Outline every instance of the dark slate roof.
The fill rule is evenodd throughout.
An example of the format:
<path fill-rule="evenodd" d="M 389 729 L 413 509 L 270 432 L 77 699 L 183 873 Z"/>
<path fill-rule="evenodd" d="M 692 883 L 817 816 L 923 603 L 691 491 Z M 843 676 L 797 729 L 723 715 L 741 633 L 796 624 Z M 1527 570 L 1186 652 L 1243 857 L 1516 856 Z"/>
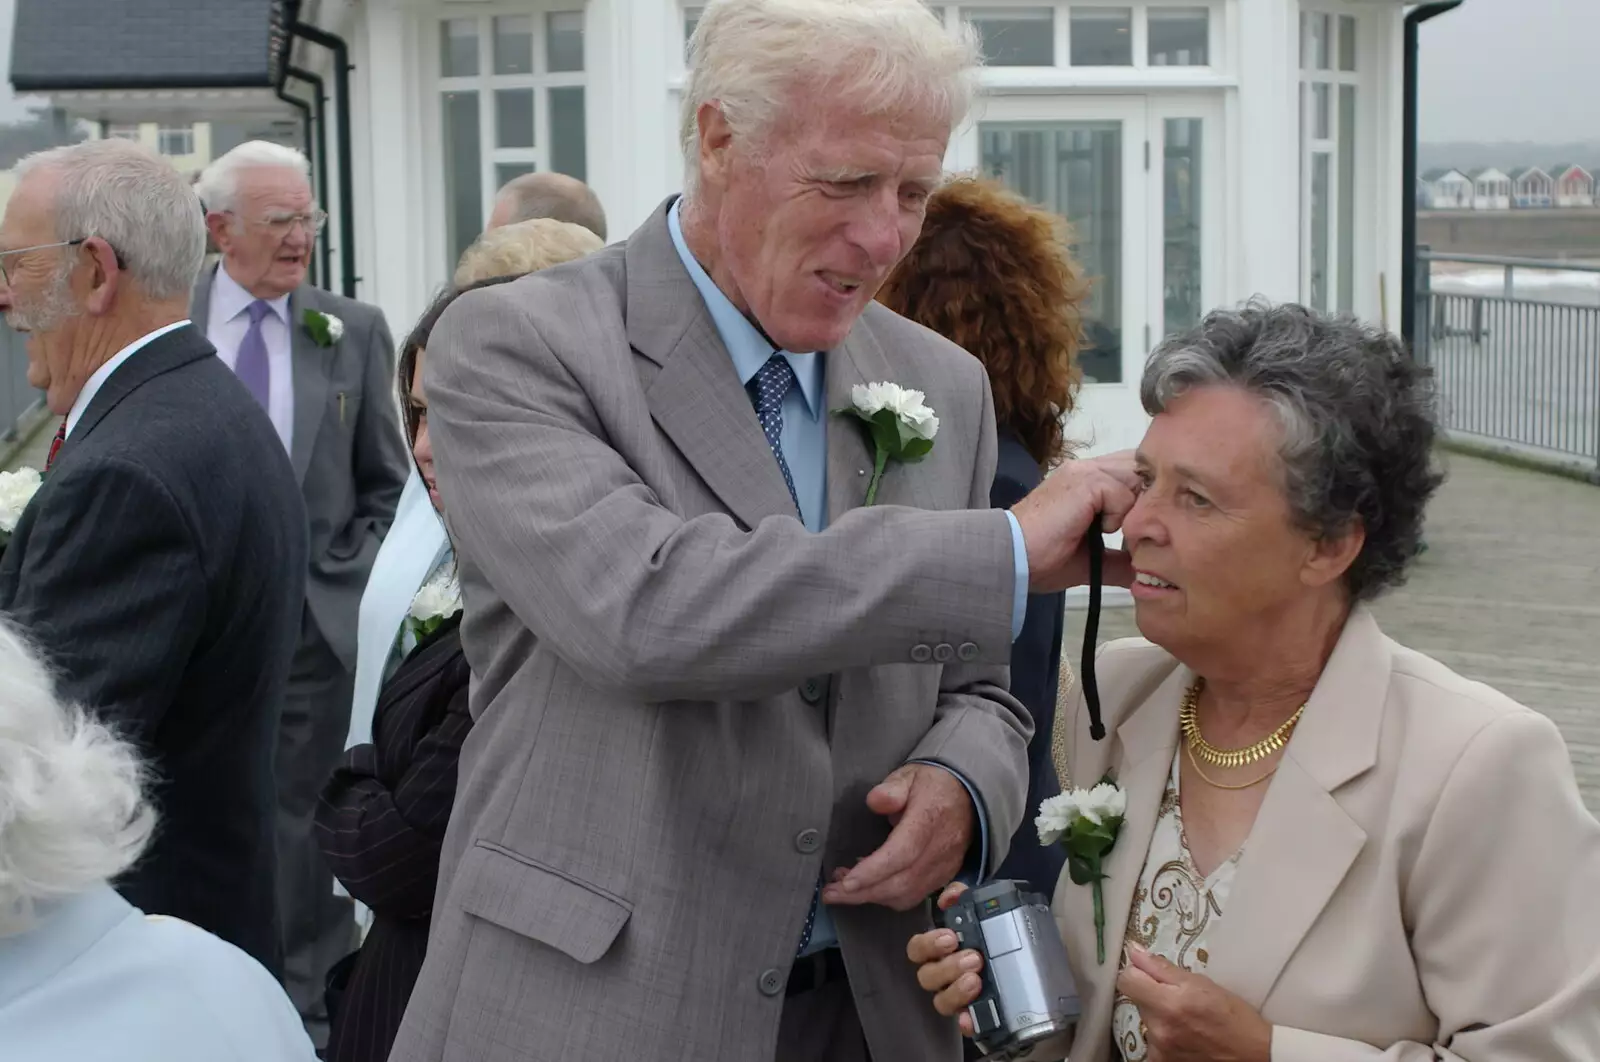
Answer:
<path fill-rule="evenodd" d="M 287 22 L 286 0 L 16 0 L 10 82 L 18 93 L 59 90 L 274 87 L 278 82 L 283 36 Z"/>

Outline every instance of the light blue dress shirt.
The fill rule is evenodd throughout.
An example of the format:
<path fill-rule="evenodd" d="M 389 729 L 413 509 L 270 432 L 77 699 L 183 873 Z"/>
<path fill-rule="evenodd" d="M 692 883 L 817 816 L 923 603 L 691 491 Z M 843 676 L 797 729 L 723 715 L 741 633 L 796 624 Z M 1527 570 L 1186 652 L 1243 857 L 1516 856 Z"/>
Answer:
<path fill-rule="evenodd" d="M 37 925 L 19 934 L 0 938 L 0 1059 L 35 1062 L 315 1062 L 315 1052 L 295 1009 L 280 985 L 260 964 L 239 949 L 186 922 L 169 918 L 148 918 L 105 885 L 43 907 Z"/>
<path fill-rule="evenodd" d="M 820 532 L 827 526 L 826 491 L 827 441 L 825 401 L 825 365 L 821 353 L 796 353 L 783 351 L 800 384 L 785 396 L 780 441 L 800 505 L 800 517 L 809 531 Z M 688 274 L 698 290 L 731 357 L 740 380 L 746 387 L 775 352 L 774 347 L 722 292 L 687 247 L 681 228 L 679 199 L 669 209 L 668 224 L 673 243 Z M 1028 568 L 1019 524 L 1008 511 L 1012 532 L 1016 578 L 1012 630 L 1013 640 L 1020 632 L 1027 604 Z M 934 763 L 959 779 L 973 801 L 979 826 L 980 842 L 979 859 L 973 871 L 961 877 L 970 885 L 983 876 L 989 865 L 988 824 L 983 802 L 969 781 L 946 765 Z M 819 903 L 807 954 L 837 945 L 837 938 L 827 906 Z"/>

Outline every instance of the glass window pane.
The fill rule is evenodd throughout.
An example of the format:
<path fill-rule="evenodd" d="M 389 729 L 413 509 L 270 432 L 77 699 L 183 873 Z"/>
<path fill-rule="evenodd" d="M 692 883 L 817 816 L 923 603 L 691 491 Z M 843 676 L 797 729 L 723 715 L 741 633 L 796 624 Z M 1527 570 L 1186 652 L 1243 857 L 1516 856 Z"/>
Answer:
<path fill-rule="evenodd" d="M 1339 20 L 1339 67 L 1340 71 L 1353 72 L 1357 70 L 1356 56 L 1357 52 L 1357 22 L 1354 16 L 1341 16 Z"/>
<path fill-rule="evenodd" d="M 1127 8 L 1072 7 L 1070 11 L 1069 22 L 1071 66 L 1129 66 L 1133 64 L 1132 45 L 1132 10 Z"/>
<path fill-rule="evenodd" d="M 581 86 L 549 89 L 550 129 L 550 169 L 586 181 L 586 146 L 585 91 Z"/>
<path fill-rule="evenodd" d="M 1148 13 L 1149 54 L 1148 63 L 1152 66 L 1209 66 L 1209 10 L 1205 8 L 1151 8 Z"/>
<path fill-rule="evenodd" d="M 1312 12 L 1308 16 L 1310 38 L 1309 42 L 1311 65 L 1318 70 L 1330 70 L 1330 54 L 1331 14 Z"/>
<path fill-rule="evenodd" d="M 547 62 L 549 72 L 565 72 L 582 71 L 584 67 L 584 11 L 548 13 L 547 18 Z"/>
<path fill-rule="evenodd" d="M 1093 284 L 1084 306 L 1085 348 L 1079 357 L 1086 378 L 1097 383 L 1122 381 L 1122 277 L 1123 221 L 1122 124 L 1117 121 L 1032 124 L 984 123 L 979 127 L 982 170 L 1025 197 L 1066 217 L 1074 227 L 1075 255 Z"/>
<path fill-rule="evenodd" d="M 446 92 L 442 99 L 442 124 L 447 212 L 447 240 L 451 269 L 467 247 L 479 234 L 484 220 L 482 192 L 480 127 L 478 93 L 468 92 Z"/>
<path fill-rule="evenodd" d="M 509 90 L 496 90 L 494 94 L 496 142 L 498 148 L 532 148 L 535 144 L 534 89 L 513 89 Z"/>
<path fill-rule="evenodd" d="M 1326 83 L 1317 83 L 1312 86 L 1313 90 L 1313 139 L 1325 140 L 1331 138 L 1331 86 Z"/>
<path fill-rule="evenodd" d="M 1164 216 L 1164 329 L 1169 335 L 1198 325 L 1203 312 L 1201 286 L 1201 160 L 1203 125 L 1201 119 L 1166 119 L 1165 123 L 1163 190 Z"/>
<path fill-rule="evenodd" d="M 693 36 L 704 8 L 696 6 L 684 8 L 685 42 Z"/>
<path fill-rule="evenodd" d="M 1356 87 L 1347 85 L 1339 88 L 1339 117 L 1338 154 L 1339 158 L 1338 227 L 1338 268 L 1339 286 L 1338 309 L 1344 312 L 1354 312 L 1354 260 L 1356 152 Z"/>
<path fill-rule="evenodd" d="M 441 26 L 441 73 L 443 77 L 474 76 L 479 73 L 479 37 L 477 20 L 472 18 L 457 18 L 444 21 Z"/>
<path fill-rule="evenodd" d="M 502 75 L 531 74 L 533 70 L 533 20 L 531 16 L 497 16 L 493 20 L 494 73 Z"/>
<path fill-rule="evenodd" d="M 968 8 L 962 10 L 962 16 L 972 24 L 978 33 L 986 63 L 991 66 L 1055 66 L 1054 43 L 1054 12 L 1052 8 L 1029 7 L 1025 8 Z"/>
<path fill-rule="evenodd" d="M 1331 174 L 1329 153 L 1317 152 L 1312 155 L 1312 169 L 1310 219 L 1309 303 L 1312 309 L 1325 313 L 1329 307 L 1328 290 L 1329 206 Z"/>
<path fill-rule="evenodd" d="M 503 163 L 495 165 L 496 181 L 496 188 L 502 188 L 515 178 L 536 172 L 536 166 L 531 163 Z"/>

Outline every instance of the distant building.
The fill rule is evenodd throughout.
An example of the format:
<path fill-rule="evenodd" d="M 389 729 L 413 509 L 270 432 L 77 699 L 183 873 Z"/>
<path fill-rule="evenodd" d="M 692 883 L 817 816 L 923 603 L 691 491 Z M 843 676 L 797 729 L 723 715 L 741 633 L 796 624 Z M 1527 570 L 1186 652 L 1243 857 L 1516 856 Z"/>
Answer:
<path fill-rule="evenodd" d="M 1513 206 L 1520 209 L 1537 208 L 1548 208 L 1554 205 L 1555 197 L 1555 183 L 1549 173 L 1538 167 L 1521 167 L 1511 171 Z"/>
<path fill-rule="evenodd" d="M 1555 184 L 1555 205 L 1564 208 L 1587 208 L 1595 206 L 1595 179 L 1593 174 L 1584 167 L 1573 164 L 1560 164 L 1553 168 Z"/>
<path fill-rule="evenodd" d="M 1471 171 L 1468 176 L 1472 179 L 1472 208 L 1476 210 L 1510 210 L 1512 203 L 1512 181 L 1509 175 L 1496 168 L 1490 167 Z"/>
<path fill-rule="evenodd" d="M 1463 210 L 1472 208 L 1474 183 L 1470 177 L 1458 170 L 1452 169 L 1434 169 L 1424 173 L 1422 180 L 1427 189 L 1427 207 L 1437 210 Z"/>

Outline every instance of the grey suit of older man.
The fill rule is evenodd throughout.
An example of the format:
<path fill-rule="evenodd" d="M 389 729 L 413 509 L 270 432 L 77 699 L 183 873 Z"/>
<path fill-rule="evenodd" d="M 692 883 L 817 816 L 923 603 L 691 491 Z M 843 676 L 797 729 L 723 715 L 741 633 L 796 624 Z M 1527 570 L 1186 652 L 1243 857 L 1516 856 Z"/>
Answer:
<path fill-rule="evenodd" d="M 1006 691 L 1015 572 L 1007 517 L 986 507 L 997 455 L 991 400 L 980 363 L 948 342 L 874 304 L 826 361 L 828 408 L 847 404 L 852 384 L 887 380 L 924 390 L 942 425 L 926 461 L 888 470 L 875 508 L 861 508 L 873 460 L 855 421 L 829 418 L 826 532 L 806 532 L 713 320 L 671 243 L 663 207 L 625 245 L 457 301 L 434 331 L 425 372 L 442 494 L 460 559 L 476 725 L 463 753 L 455 812 L 447 835 L 429 951 L 392 1062 L 772 1060 L 787 979 L 818 875 L 866 856 L 885 841 L 890 825 L 865 806 L 867 790 L 910 759 L 951 766 L 978 790 L 989 822 L 992 869 L 1023 813 L 1029 718 Z M 908 938 L 931 924 L 927 905 L 902 914 L 879 906 L 832 909 L 864 1035 L 877 1062 L 960 1058 L 955 1025 L 936 1016 L 904 955 Z"/>
<path fill-rule="evenodd" d="M 356 620 L 361 596 L 383 536 L 387 533 L 411 466 L 400 424 L 394 377 L 395 349 L 381 310 L 304 284 L 288 298 L 293 404 L 290 460 L 302 491 L 309 525 L 309 559 L 300 639 L 289 675 L 276 753 L 277 795 L 278 900 L 284 940 L 286 988 L 320 1041 L 326 971 L 356 945 L 352 903 L 333 894 L 333 876 L 312 835 L 315 804 L 343 751 L 353 696 Z M 199 327 L 213 333 L 212 296 L 218 267 L 203 271 L 193 297 L 192 318 Z M 308 309 L 340 318 L 346 331 L 332 346 L 319 346 L 304 322 Z"/>

